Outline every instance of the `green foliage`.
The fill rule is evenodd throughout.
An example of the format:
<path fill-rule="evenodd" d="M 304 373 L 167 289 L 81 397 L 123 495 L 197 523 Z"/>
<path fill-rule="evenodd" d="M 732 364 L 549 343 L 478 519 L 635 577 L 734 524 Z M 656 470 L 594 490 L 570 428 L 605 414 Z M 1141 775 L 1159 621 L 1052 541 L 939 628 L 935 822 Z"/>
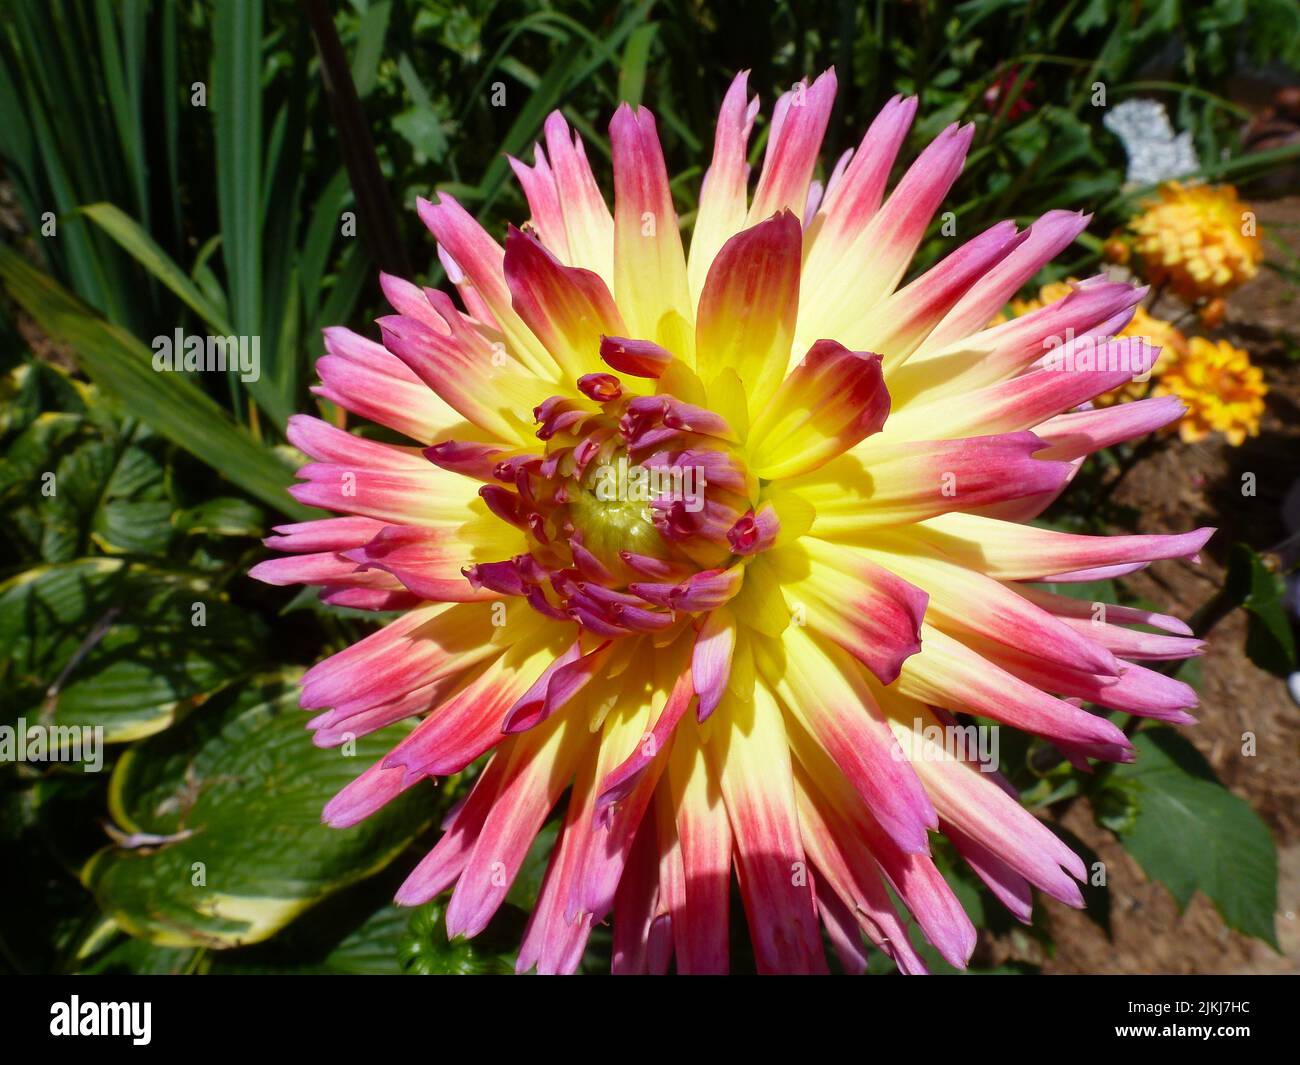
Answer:
<path fill-rule="evenodd" d="M 1229 602 L 1244 607 L 1248 617 L 1246 653 L 1255 664 L 1279 676 L 1285 676 L 1297 667 L 1295 639 L 1284 603 L 1285 586 L 1281 576 L 1257 553 L 1244 543 L 1234 545 L 1224 590 Z"/>
<path fill-rule="evenodd" d="M 856 144 L 867 122 L 895 91 L 923 98 L 899 168 L 948 122 L 974 122 L 977 134 L 967 169 L 950 199 L 963 238 L 1006 216 L 1023 222 L 1051 207 L 1097 211 L 1094 234 L 1120 224 L 1143 191 L 1124 187 L 1121 147 L 1102 127 L 1093 89 L 1104 83 L 1109 106 L 1134 95 L 1164 98 L 1178 127 L 1194 130 L 1206 174 L 1240 179 L 1296 158 L 1296 148 L 1243 155 L 1243 112 L 1220 94 L 1242 55 L 1300 65 L 1294 3 L 1070 0 L 1054 7 L 1007 0 L 911 3 L 773 2 L 762 17 L 736 1 L 358 0 L 332 7 L 373 146 L 361 144 L 330 112 L 317 45 L 295 0 L 110 2 L 96 0 L 10 0 L 0 35 L 0 153 L 26 232 L 0 247 L 0 284 L 19 323 L 0 316 L 0 720 L 103 727 L 109 772 L 66 765 L 0 765 L 0 859 L 25 905 L 0 914 L 0 970 L 45 972 L 506 973 L 540 884 L 557 823 L 545 826 L 496 921 L 473 943 L 446 941 L 442 899 L 407 912 L 387 900 L 468 780 L 419 789 L 351 831 L 321 827 L 320 806 L 395 741 L 393 729 L 358 741 L 355 757 L 311 747 L 293 702 L 293 672 L 363 635 L 357 614 L 245 580 L 270 524 L 314 515 L 287 496 L 294 458 L 283 442 L 284 419 L 296 410 L 338 413 L 308 392 L 324 325 L 347 324 L 365 333 L 383 306 L 375 279 L 376 233 L 344 225 L 361 200 L 344 160 L 370 160 L 397 204 L 388 225 L 419 281 L 441 283 L 431 241 L 412 210 L 415 198 L 449 190 L 495 234 L 527 215 L 505 155 L 526 157 L 555 107 L 582 134 L 599 180 L 609 188 L 608 117 L 620 100 L 655 110 L 683 226 L 689 228 L 721 93 L 742 66 L 767 108 L 755 131 L 751 163 L 760 162 L 774 98 L 798 79 L 834 63 L 841 89 L 826 141 L 826 161 Z M 1048 816 L 1083 794 L 1149 872 L 1183 903 L 1200 889 L 1233 927 L 1271 941 L 1275 862 L 1266 829 L 1175 734 L 1137 731 L 1138 763 L 1088 780 L 1049 745 L 1004 735 L 1003 760 L 1029 805 Z M 1241 548 L 1226 592 L 1249 611 L 1251 658 L 1276 671 L 1295 661 L 1275 574 Z M 260 377 L 154 371 L 152 338 L 181 331 L 260 339 Z M 938 860 L 980 928 L 1050 951 L 1046 924 L 1020 929 L 949 853 Z M 1097 532 L 1116 512 L 1091 506 L 1090 480 L 1107 458 L 1086 467 L 1060 528 Z M 1093 235 L 1033 283 L 1093 269 L 1099 250 Z M 1124 586 L 1110 582 L 1054 586 L 1055 592 L 1113 603 Z M 596 930 L 583 971 L 608 970 L 609 930 Z M 732 903 L 737 971 L 749 969 L 739 898 Z M 1105 889 L 1087 888 L 1088 913 L 1103 927 L 1111 920 Z M 952 248 L 936 231 L 917 257 L 918 272 Z"/>
<path fill-rule="evenodd" d="M 105 743 L 127 742 L 159 731 L 248 671 L 265 639 L 264 623 L 230 605 L 213 587 L 209 579 L 106 558 L 91 558 L 30 569 L 0 587 L 0 636 L 7 650 L 8 696 L 14 713 L 64 726 L 103 727 Z"/>
<path fill-rule="evenodd" d="M 1277 856 L 1268 828 L 1250 806 L 1221 785 L 1204 759 L 1188 741 L 1169 728 L 1155 728 L 1140 732 L 1133 738 L 1138 757 L 1133 764 L 1117 766 L 1109 779 L 1107 793 L 1118 792 L 1126 811 L 1121 819 L 1111 815 L 1107 821 L 1149 876 L 1168 887 L 1181 909 L 1198 890 L 1211 899 L 1228 926 L 1277 946 L 1274 919 L 1277 902 Z"/>
<path fill-rule="evenodd" d="M 292 480 L 291 470 L 277 455 L 232 421 L 219 405 L 182 373 L 154 371 L 151 354 L 144 344 L 121 328 L 96 316 L 48 276 L 40 273 L 11 249 L 0 244 L 0 277 L 11 295 L 49 335 L 77 351 L 80 366 L 97 383 L 123 403 L 128 412 L 204 462 L 222 471 L 237 485 L 285 513 L 305 516 L 311 512 L 286 496 L 285 489 Z"/>
<path fill-rule="evenodd" d="M 123 929 L 163 946 L 238 947 L 267 939 L 309 907 L 342 888 L 382 869 L 429 823 L 431 805 L 418 790 L 396 800 L 361 825 L 340 832 L 320 823 L 320 807 L 363 768 L 386 753 L 406 729 L 397 726 L 356 740 L 355 751 L 323 750 L 305 744 L 297 708 L 296 675 L 262 677 L 225 695 L 180 727 L 133 748 L 117 762 L 109 788 L 110 810 L 126 841 L 96 853 L 81 874 L 103 912 Z"/>

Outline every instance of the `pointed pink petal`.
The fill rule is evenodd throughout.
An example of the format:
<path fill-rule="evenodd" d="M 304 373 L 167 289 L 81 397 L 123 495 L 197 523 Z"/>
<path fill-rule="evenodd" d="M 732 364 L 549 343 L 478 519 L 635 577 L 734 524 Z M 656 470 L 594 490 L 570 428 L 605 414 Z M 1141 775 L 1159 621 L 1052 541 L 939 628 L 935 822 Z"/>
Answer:
<path fill-rule="evenodd" d="M 801 212 L 805 204 L 809 185 L 834 101 L 837 84 L 834 69 L 828 69 L 810 85 L 802 81 L 781 99 L 785 102 L 782 122 L 773 125 L 762 170 L 747 220 L 752 225 L 782 210 Z"/>

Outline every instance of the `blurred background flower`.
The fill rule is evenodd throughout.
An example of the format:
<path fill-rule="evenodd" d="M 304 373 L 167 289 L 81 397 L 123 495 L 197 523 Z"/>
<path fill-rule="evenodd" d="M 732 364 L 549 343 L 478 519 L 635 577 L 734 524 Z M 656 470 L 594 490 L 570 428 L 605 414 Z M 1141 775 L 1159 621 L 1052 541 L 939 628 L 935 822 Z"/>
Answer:
<path fill-rule="evenodd" d="M 1183 441 L 1194 443 L 1203 439 L 1211 432 L 1222 433 L 1230 445 L 1240 446 L 1248 436 L 1258 436 L 1267 390 L 1261 370 L 1251 364 L 1248 353 L 1225 340 L 1214 341 L 1200 336 L 1193 336 L 1180 357 L 1172 364 L 1163 368 L 1155 388 L 1156 395 L 1175 395 L 1187 405 L 1187 412 L 1176 427 Z"/>
<path fill-rule="evenodd" d="M 1240 201 L 1233 186 L 1185 185 L 1172 181 L 1160 187 L 1158 198 L 1144 203 L 1142 212 L 1131 221 L 1130 228 L 1135 235 L 1134 249 L 1141 258 L 1146 277 L 1156 286 L 1169 286 L 1174 294 L 1189 303 L 1223 296 L 1255 276 L 1264 254 L 1254 210 Z"/>

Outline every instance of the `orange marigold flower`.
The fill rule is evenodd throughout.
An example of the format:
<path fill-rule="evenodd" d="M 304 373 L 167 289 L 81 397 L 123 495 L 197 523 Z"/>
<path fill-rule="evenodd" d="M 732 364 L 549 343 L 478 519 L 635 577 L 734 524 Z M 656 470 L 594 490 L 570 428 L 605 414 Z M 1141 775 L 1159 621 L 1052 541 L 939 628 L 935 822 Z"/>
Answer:
<path fill-rule="evenodd" d="M 1102 249 L 1104 258 L 1109 262 L 1125 266 L 1131 258 L 1131 247 L 1129 241 L 1121 235 L 1115 234 L 1105 242 Z"/>
<path fill-rule="evenodd" d="M 1255 276 L 1263 254 L 1253 211 L 1239 199 L 1233 186 L 1184 185 L 1172 181 L 1160 187 L 1158 199 L 1146 203 L 1144 212 L 1128 224 L 1135 235 L 1134 249 L 1141 258 L 1149 280 L 1156 285 L 1170 284 L 1174 292 L 1189 303 L 1223 295 Z"/>
<path fill-rule="evenodd" d="M 1206 329 L 1215 329 L 1222 324 L 1226 315 L 1226 301 L 1221 297 L 1208 301 L 1199 311 L 1199 320 Z"/>
<path fill-rule="evenodd" d="M 1178 425 L 1179 436 L 1188 443 L 1202 440 L 1212 432 L 1221 432 L 1232 446 L 1240 446 L 1248 436 L 1257 436 L 1267 390 L 1261 370 L 1251 364 L 1248 353 L 1225 340 L 1213 341 L 1203 337 L 1193 337 L 1182 357 L 1165 369 L 1155 390 L 1156 394 L 1177 396 L 1189 409 Z"/>

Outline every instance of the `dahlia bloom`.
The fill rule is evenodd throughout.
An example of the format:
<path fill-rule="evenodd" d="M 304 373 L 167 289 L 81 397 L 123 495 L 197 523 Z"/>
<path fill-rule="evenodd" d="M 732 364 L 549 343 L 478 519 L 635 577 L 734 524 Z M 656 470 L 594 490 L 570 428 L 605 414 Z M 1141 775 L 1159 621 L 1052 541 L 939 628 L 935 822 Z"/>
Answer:
<path fill-rule="evenodd" d="M 1176 397 L 1188 407 L 1187 416 L 1177 424 L 1180 437 L 1187 443 L 1199 442 L 1213 432 L 1222 433 L 1232 446 L 1240 446 L 1248 436 L 1258 436 L 1260 419 L 1265 411 L 1264 399 L 1267 389 L 1261 369 L 1251 363 L 1247 352 L 1223 340 L 1215 341 L 1198 336 L 1192 338 L 1183 356 L 1166 369 L 1154 392 Z"/>
<path fill-rule="evenodd" d="M 1157 198 L 1144 205 L 1145 210 L 1128 224 L 1135 235 L 1134 248 L 1141 258 L 1148 278 L 1155 285 L 1169 284 L 1173 291 L 1188 303 L 1224 295 L 1255 276 L 1264 253 L 1251 208 L 1239 200 L 1234 186 L 1184 185 L 1172 180 L 1159 188 Z"/>
<path fill-rule="evenodd" d="M 1030 920 L 1031 886 L 1078 907 L 1084 865 L 989 767 L 944 740 L 958 713 L 1042 735 L 1077 764 L 1132 757 L 1126 734 L 1082 701 L 1164 721 L 1189 722 L 1193 690 L 1138 663 L 1196 654 L 1201 646 L 1178 619 L 1133 608 L 1093 605 L 1034 586 L 1127 574 L 1157 559 L 1195 557 L 1211 531 L 1093 538 L 1030 526 L 1090 452 L 1175 421 L 1184 406 L 1171 396 L 1099 411 L 1075 409 L 1132 375 L 1114 356 L 1154 357 L 1146 344 L 1107 343 L 1088 363 L 1045 364 L 1046 339 L 1069 334 L 1078 348 L 1125 325 L 1142 292 L 1095 277 L 1044 309 L 990 329 L 984 323 L 1089 221 L 1054 210 L 1023 231 L 998 223 L 905 285 L 909 262 L 961 167 L 974 131 L 952 125 L 930 144 L 887 196 L 887 180 L 917 106 L 896 96 L 822 183 L 813 177 L 836 86 L 833 71 L 780 97 L 752 196 L 745 149 L 758 110 L 741 73 L 726 92 L 689 250 L 684 250 L 653 115 L 622 105 L 611 121 L 614 211 L 605 205 L 579 139 L 554 112 L 531 165 L 512 159 L 532 216 L 499 245 L 449 194 L 418 206 L 460 299 L 389 276 L 381 280 L 396 313 L 378 320 L 382 343 L 330 329 L 316 394 L 412 439 L 403 447 L 355 436 L 309 416 L 291 419 L 289 439 L 310 457 L 293 496 L 341 516 L 283 526 L 267 543 L 285 554 L 254 569 L 262 581 L 320 585 L 325 602 L 398 613 L 396 620 L 305 673 L 301 700 L 322 747 L 422 714 L 405 739 L 326 805 L 326 823 L 351 826 L 409 788 L 487 760 L 437 842 L 398 891 L 399 902 L 417 905 L 448 889 L 447 933 L 472 937 L 497 911 L 544 821 L 564 802 L 558 834 L 518 958 L 519 971 L 573 972 L 594 925 L 612 920 L 614 971 L 709 973 L 728 969 L 730 884 L 735 874 L 760 972 L 824 972 L 822 927 L 845 969 L 862 971 L 869 940 L 909 973 L 925 969 L 907 934 L 912 920 L 949 963 L 966 964 L 976 932 L 930 855 L 939 832 L 1020 920 Z"/>

